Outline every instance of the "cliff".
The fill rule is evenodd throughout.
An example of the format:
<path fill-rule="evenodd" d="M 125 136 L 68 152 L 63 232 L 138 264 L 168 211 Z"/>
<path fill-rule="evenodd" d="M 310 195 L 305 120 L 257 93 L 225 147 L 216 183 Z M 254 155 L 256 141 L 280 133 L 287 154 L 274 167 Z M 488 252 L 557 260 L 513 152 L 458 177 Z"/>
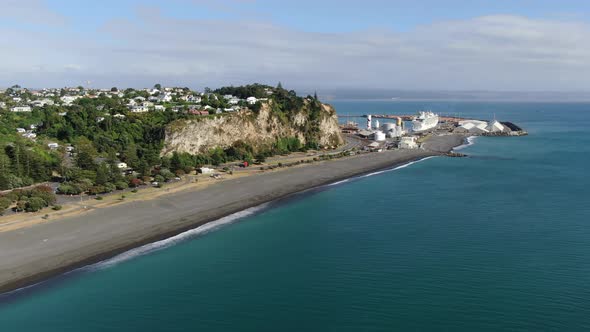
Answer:
<path fill-rule="evenodd" d="M 261 105 L 257 112 L 250 110 L 233 113 L 173 122 L 166 127 L 164 147 L 162 151 L 162 155 L 168 155 L 175 151 L 197 154 L 206 152 L 215 147 L 228 148 L 238 141 L 248 143 L 256 149 L 264 148 L 273 145 L 279 137 L 297 137 L 302 144 L 315 143 L 321 147 L 334 147 L 340 145 L 344 142 L 339 130 L 337 115 L 333 107 L 326 104 L 314 103 L 306 100 L 302 107 L 296 110 L 286 113 L 277 110 L 271 99 Z"/>

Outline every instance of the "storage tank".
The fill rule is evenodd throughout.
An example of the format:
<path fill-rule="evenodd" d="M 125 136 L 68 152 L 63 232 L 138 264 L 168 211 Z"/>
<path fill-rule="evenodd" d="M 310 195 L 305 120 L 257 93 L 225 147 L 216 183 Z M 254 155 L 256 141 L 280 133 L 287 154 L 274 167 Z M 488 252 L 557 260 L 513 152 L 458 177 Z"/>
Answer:
<path fill-rule="evenodd" d="M 374 140 L 377 141 L 384 141 L 386 140 L 386 136 L 385 133 L 379 130 L 374 132 Z"/>
<path fill-rule="evenodd" d="M 393 123 L 385 123 L 383 124 L 381 129 L 385 132 L 391 131 L 391 130 L 395 129 L 395 124 Z"/>

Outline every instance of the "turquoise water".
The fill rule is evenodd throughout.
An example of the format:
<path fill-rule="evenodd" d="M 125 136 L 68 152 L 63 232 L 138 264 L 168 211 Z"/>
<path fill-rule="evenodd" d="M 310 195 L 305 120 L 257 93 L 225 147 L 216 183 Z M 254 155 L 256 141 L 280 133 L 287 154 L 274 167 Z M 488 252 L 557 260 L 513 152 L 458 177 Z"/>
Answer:
<path fill-rule="evenodd" d="M 464 150 L 471 158 L 431 158 L 404 168 L 354 180 L 304 195 L 193 239 L 115 264 L 86 270 L 0 300 L 0 331 L 359 331 L 426 330 L 475 331 L 518 330 L 589 330 L 590 324 L 590 178 L 586 173 L 590 162 L 590 104 L 340 102 L 334 104 L 341 114 L 387 113 L 429 108 L 435 111 L 463 115 L 513 121 L 525 127 L 531 136 L 519 138 L 480 138 Z"/>

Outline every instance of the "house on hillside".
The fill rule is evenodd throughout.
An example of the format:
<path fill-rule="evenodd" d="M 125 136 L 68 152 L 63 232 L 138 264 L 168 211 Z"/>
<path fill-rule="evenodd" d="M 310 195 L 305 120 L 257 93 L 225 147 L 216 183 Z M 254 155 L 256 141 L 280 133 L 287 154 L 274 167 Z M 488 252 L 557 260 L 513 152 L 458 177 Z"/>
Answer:
<path fill-rule="evenodd" d="M 29 106 L 15 106 L 15 107 L 10 108 L 11 112 L 31 112 L 32 110 L 33 109 Z"/>
<path fill-rule="evenodd" d="M 246 100 L 248 104 L 252 105 L 256 104 L 257 100 L 258 101 L 256 97 L 248 97 Z"/>

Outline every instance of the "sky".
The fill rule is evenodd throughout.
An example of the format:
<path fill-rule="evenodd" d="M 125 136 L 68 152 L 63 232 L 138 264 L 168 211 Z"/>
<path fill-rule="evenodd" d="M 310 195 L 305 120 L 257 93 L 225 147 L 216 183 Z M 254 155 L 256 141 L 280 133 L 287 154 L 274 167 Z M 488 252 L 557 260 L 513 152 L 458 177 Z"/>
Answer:
<path fill-rule="evenodd" d="M 349 0 L 273 0 L 104 0 L 91 2 L 64 0 L 0 0 L 0 88 L 17 84 L 33 88 L 83 85 L 93 87 L 150 87 L 157 83 L 198 88 L 259 82 L 274 85 L 280 81 L 285 86 L 300 89 L 339 89 L 463 90 L 512 91 L 590 91 L 590 1 L 576 0 Z"/>

